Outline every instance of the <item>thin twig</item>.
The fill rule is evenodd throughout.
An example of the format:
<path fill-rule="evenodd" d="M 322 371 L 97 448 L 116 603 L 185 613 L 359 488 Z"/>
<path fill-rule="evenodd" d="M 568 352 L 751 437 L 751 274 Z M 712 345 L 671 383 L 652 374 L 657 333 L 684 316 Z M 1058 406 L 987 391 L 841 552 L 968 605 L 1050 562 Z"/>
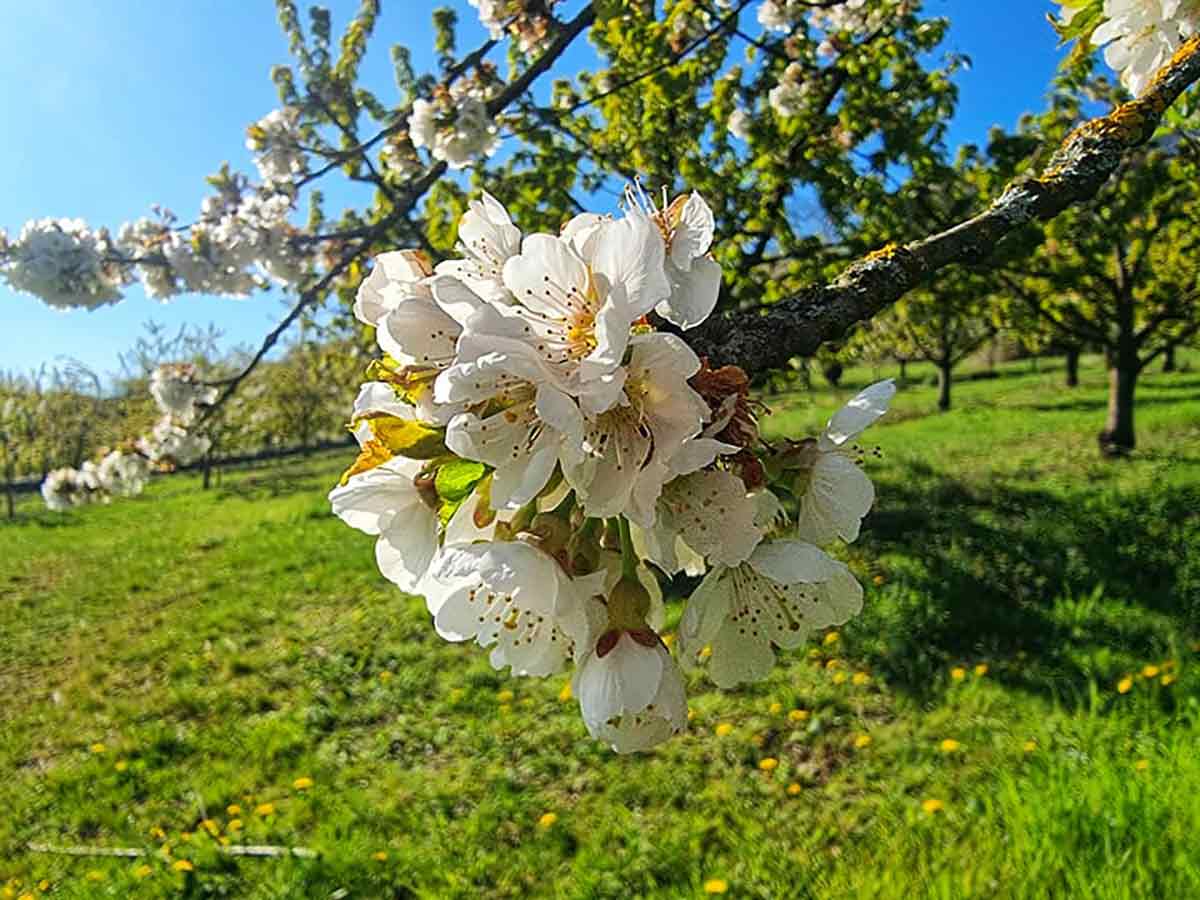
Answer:
<path fill-rule="evenodd" d="M 141 848 L 119 847 L 60 846 L 38 843 L 29 843 L 26 848 L 31 852 L 36 853 L 84 857 L 142 858 L 153 855 L 154 851 Z M 320 854 L 311 848 L 268 845 L 230 845 L 216 847 L 222 855 L 237 857 L 268 858 L 292 857 L 303 858 L 318 858 Z"/>

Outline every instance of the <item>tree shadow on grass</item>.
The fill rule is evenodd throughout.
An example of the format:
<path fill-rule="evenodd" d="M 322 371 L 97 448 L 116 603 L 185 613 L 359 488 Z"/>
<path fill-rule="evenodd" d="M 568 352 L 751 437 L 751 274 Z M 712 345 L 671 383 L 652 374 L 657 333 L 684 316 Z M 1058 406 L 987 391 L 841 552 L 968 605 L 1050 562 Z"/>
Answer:
<path fill-rule="evenodd" d="M 854 630 L 874 667 L 900 690 L 924 696 L 943 682 L 947 665 L 974 660 L 1008 661 L 1012 664 L 992 667 L 997 676 L 1029 690 L 1050 694 L 1068 702 L 1086 697 L 1092 680 L 1108 678 L 1131 658 L 1146 661 L 1161 659 L 1174 643 L 1197 634 L 1200 617 L 1200 485 L 1174 490 L 1118 491 L 1082 484 L 1072 494 L 1060 495 L 1031 486 L 966 483 L 919 463 L 882 475 L 881 502 L 863 535 L 866 554 L 894 562 L 891 581 L 870 597 L 860 624 Z"/>
<path fill-rule="evenodd" d="M 217 500 L 236 499 L 246 500 L 273 499 L 300 494 L 311 493 L 327 485 L 332 488 L 334 481 L 327 472 L 314 465 L 300 468 L 293 465 L 260 470 L 247 474 L 238 473 L 238 477 L 225 480 L 215 488 Z"/>

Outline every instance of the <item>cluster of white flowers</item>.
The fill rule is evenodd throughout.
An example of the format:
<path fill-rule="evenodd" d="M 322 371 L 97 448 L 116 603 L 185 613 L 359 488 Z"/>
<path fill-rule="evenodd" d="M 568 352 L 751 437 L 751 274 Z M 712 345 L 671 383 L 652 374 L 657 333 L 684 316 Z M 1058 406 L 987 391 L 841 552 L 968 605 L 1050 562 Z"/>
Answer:
<path fill-rule="evenodd" d="M 749 139 L 753 122 L 751 115 L 745 110 L 739 107 L 731 113 L 727 122 L 727 128 L 730 134 L 737 139 L 745 141 Z"/>
<path fill-rule="evenodd" d="M 185 231 L 173 227 L 174 216 L 166 211 L 156 220 L 144 218 L 121 227 L 118 243 L 123 253 L 133 260 L 148 295 L 156 299 L 166 299 L 183 292 L 203 293 L 237 297 L 246 296 L 270 281 L 283 285 L 295 283 L 303 274 L 307 260 L 293 239 L 297 231 L 288 220 L 293 200 L 288 193 L 229 184 L 228 189 L 205 199 L 200 218 Z"/>
<path fill-rule="evenodd" d="M 189 363 L 161 364 L 151 375 L 150 391 L 162 415 L 150 433 L 138 439 L 137 446 L 140 452 L 153 462 L 161 464 L 189 465 L 203 456 L 210 446 L 210 439 L 188 430 L 203 408 L 214 403 L 218 394 L 217 389 L 200 382 L 195 366 Z"/>
<path fill-rule="evenodd" d="M 1103 21 L 1091 34 L 1092 45 L 1104 48 L 1105 61 L 1120 77 L 1123 84 L 1135 97 L 1142 94 L 1160 68 L 1164 66 L 1188 38 L 1200 31 L 1200 0 L 1103 0 Z M 1061 21 L 1068 25 L 1084 7 L 1080 0 L 1059 1 L 1062 6 Z"/>
<path fill-rule="evenodd" d="M 812 83 L 807 79 L 804 67 L 800 63 L 794 62 L 788 65 L 776 86 L 771 89 L 768 96 L 769 105 L 776 114 L 782 117 L 794 116 L 802 112 L 813 90 Z"/>
<path fill-rule="evenodd" d="M 512 35 L 523 53 L 534 54 L 544 50 L 552 35 L 551 29 L 554 19 L 548 14 L 558 0 L 467 0 L 478 11 L 479 19 L 495 41 L 503 38 L 506 32 Z"/>
<path fill-rule="evenodd" d="M 116 259 L 112 241 L 105 229 L 93 230 L 83 220 L 46 218 L 27 222 L 14 242 L 0 232 L 0 272 L 14 290 L 39 296 L 48 306 L 63 309 L 80 307 L 92 309 L 119 301 L 125 277 Z"/>
<path fill-rule="evenodd" d="M 557 234 L 522 234 L 501 204 L 485 193 L 459 221 L 458 257 L 435 266 L 416 250 L 382 254 L 359 290 L 355 314 L 374 329 L 385 359 L 374 364 L 354 406 L 351 424 L 361 455 L 329 496 L 334 512 L 349 525 L 376 537 L 376 560 L 383 575 L 406 591 L 424 595 L 439 635 L 491 648 L 491 663 L 519 675 L 549 675 L 575 663 L 574 689 L 588 730 L 620 751 L 645 750 L 684 728 L 687 703 L 680 669 L 661 637 L 663 601 L 654 572 L 709 574 L 683 614 L 680 657 L 688 666 L 708 656 L 711 677 L 723 686 L 764 676 L 776 647 L 795 647 L 815 628 L 842 622 L 861 606 L 862 591 L 846 567 L 818 548 L 837 539 L 854 540 L 874 493 L 859 465 L 852 439 L 883 413 L 894 389 L 888 382 L 867 389 L 836 415 L 822 437 L 773 449 L 759 439 L 745 375 L 735 368 L 709 369 L 678 335 L 654 328 L 663 319 L 682 331 L 703 322 L 717 303 L 722 271 L 709 253 L 715 224 L 707 203 L 695 192 L 658 208 L 638 191 L 629 190 L 623 216 L 577 215 Z"/>
<path fill-rule="evenodd" d="M 127 449 L 101 451 L 100 462 L 85 461 L 79 469 L 63 468 L 51 472 L 42 483 L 41 492 L 48 508 L 56 512 L 90 502 L 108 502 L 114 496 L 132 497 L 142 493 L 153 465 L 169 469 L 172 465 L 188 465 L 201 458 L 211 445 L 209 439 L 190 430 L 201 410 L 215 401 L 218 389 L 200 383 L 195 366 L 189 363 L 161 364 L 151 375 L 150 391 L 162 415 L 149 434 L 141 436 Z"/>
<path fill-rule="evenodd" d="M 301 149 L 299 129 L 299 111 L 290 106 L 273 111 L 248 128 L 247 133 L 246 147 L 255 154 L 255 164 L 264 183 L 269 185 L 280 184 L 290 185 L 294 177 L 305 172 L 307 166 L 306 153 Z"/>
<path fill-rule="evenodd" d="M 78 469 L 66 467 L 50 471 L 41 485 L 41 494 L 48 509 L 60 513 L 72 507 L 92 503 L 108 503 L 113 496 L 133 497 L 143 492 L 150 473 L 150 463 L 145 457 L 137 453 L 116 449 L 104 454 L 99 463 L 87 459 Z"/>
<path fill-rule="evenodd" d="M 408 122 L 409 136 L 414 147 L 427 149 L 435 159 L 446 162 L 451 169 L 461 169 L 480 158 L 490 157 L 499 145 L 498 129 L 486 109 L 487 92 L 480 81 L 469 79 L 458 79 L 449 89 L 439 87 L 431 100 L 419 99 L 414 102 Z"/>

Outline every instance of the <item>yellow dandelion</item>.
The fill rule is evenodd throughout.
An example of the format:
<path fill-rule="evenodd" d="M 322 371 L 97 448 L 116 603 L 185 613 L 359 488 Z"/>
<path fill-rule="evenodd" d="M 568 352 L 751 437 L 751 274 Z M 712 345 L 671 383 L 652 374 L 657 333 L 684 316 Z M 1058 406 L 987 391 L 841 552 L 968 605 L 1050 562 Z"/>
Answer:
<path fill-rule="evenodd" d="M 180 834 L 181 839 L 185 841 L 190 841 L 192 837 L 192 832 L 188 831 L 182 831 Z"/>
<path fill-rule="evenodd" d="M 951 669 L 951 677 L 956 681 L 962 681 L 966 676 L 966 670 L 962 667 L 955 667 Z"/>
<path fill-rule="evenodd" d="M 178 859 L 173 864 L 173 869 L 178 872 L 185 873 L 194 871 L 194 865 L 189 860 L 183 859 Z"/>
<path fill-rule="evenodd" d="M 661 635 L 662 644 L 669 649 L 673 647 L 676 637 L 673 632 L 669 632 Z"/>
<path fill-rule="evenodd" d="M 768 709 L 769 714 L 776 715 L 782 712 L 783 707 L 780 702 L 772 702 Z"/>
<path fill-rule="evenodd" d="M 255 814 L 261 817 L 265 817 L 273 815 L 275 812 L 275 807 L 273 803 L 268 802 L 257 805 L 254 810 Z"/>
<path fill-rule="evenodd" d="M 698 655 L 700 660 L 707 660 L 712 654 L 712 650 L 711 646 L 707 645 L 701 649 Z"/>
<path fill-rule="evenodd" d="M 239 818 L 232 818 L 227 825 L 227 831 L 234 833 L 240 831 L 243 827 L 243 821 Z"/>
<path fill-rule="evenodd" d="M 793 722 L 799 723 L 805 721 L 809 718 L 810 714 L 807 710 L 797 708 L 791 710 L 788 714 L 788 718 Z"/>
<path fill-rule="evenodd" d="M 1133 683 L 1133 679 L 1129 676 L 1124 676 L 1117 684 L 1116 688 L 1119 694 L 1126 694 L 1132 689 Z"/>
<path fill-rule="evenodd" d="M 378 862 L 383 862 L 387 861 L 388 857 L 388 853 L 384 851 L 376 851 L 372 856 L 373 859 Z"/>
<path fill-rule="evenodd" d="M 759 761 L 758 766 L 759 769 L 765 772 L 772 772 L 778 767 L 779 763 L 778 759 L 772 757 L 768 757 Z"/>
<path fill-rule="evenodd" d="M 101 742 L 96 742 L 90 745 L 89 749 L 92 754 L 103 754 L 106 752 L 107 748 L 105 744 Z"/>
<path fill-rule="evenodd" d="M 51 882 L 46 879 L 42 879 L 38 884 L 38 889 L 42 892 L 48 892 L 51 887 Z"/>
<path fill-rule="evenodd" d="M 982 677 L 986 676 L 989 670 L 988 664 L 984 663 L 979 663 L 974 668 L 974 673 L 976 677 Z"/>
<path fill-rule="evenodd" d="M 939 745 L 940 751 L 947 754 L 956 752 L 962 748 L 962 744 L 954 739 L 948 738 L 941 741 Z"/>
<path fill-rule="evenodd" d="M 838 658 L 834 658 L 829 660 L 825 664 L 825 668 L 828 670 L 834 670 L 839 668 L 842 666 L 842 662 Z"/>
<path fill-rule="evenodd" d="M 725 737 L 731 734 L 734 729 L 732 724 L 728 723 L 720 723 L 715 727 L 714 732 L 717 737 Z"/>
<path fill-rule="evenodd" d="M 1147 679 L 1154 679 L 1159 675 L 1160 671 L 1159 667 L 1155 665 L 1149 664 L 1144 666 L 1141 672 L 1142 676 Z"/>
<path fill-rule="evenodd" d="M 798 796 L 802 791 L 802 786 L 798 783 L 793 782 L 787 786 L 786 791 L 789 796 Z"/>
<path fill-rule="evenodd" d="M 1031 739 L 1025 741 L 1023 745 L 1023 751 L 1027 754 L 1033 753 L 1038 749 L 1038 745 L 1036 740 Z"/>
<path fill-rule="evenodd" d="M 170 857 L 172 854 L 172 847 L 170 843 L 164 842 L 159 849 L 159 853 L 165 857 Z"/>
<path fill-rule="evenodd" d="M 394 673 L 389 670 L 385 670 L 380 672 L 378 676 L 380 681 L 385 683 L 389 681 L 394 677 Z"/>
<path fill-rule="evenodd" d="M 151 866 L 147 864 L 140 864 L 134 871 L 135 877 L 142 879 L 150 875 L 153 870 Z"/>
<path fill-rule="evenodd" d="M 229 804 L 226 808 L 227 815 L 234 817 L 240 816 L 242 812 L 242 807 L 238 804 Z"/>
<path fill-rule="evenodd" d="M 688 706 L 687 713 L 687 721 L 692 721 L 695 717 L 696 714 L 694 709 Z"/>
<path fill-rule="evenodd" d="M 876 575 L 873 579 L 873 584 L 876 586 L 881 586 L 887 581 L 883 575 Z"/>
<path fill-rule="evenodd" d="M 455 703 L 462 699 L 465 695 L 465 689 L 461 688 L 453 688 L 449 693 L 449 700 L 453 703 Z"/>
<path fill-rule="evenodd" d="M 847 678 L 846 674 L 843 672 L 836 672 L 833 677 L 832 680 L 835 685 L 840 685 L 846 682 Z"/>
<path fill-rule="evenodd" d="M 869 673 L 864 672 L 856 672 L 852 679 L 853 684 L 857 686 L 862 686 L 867 684 L 871 681 Z"/>
<path fill-rule="evenodd" d="M 298 791 L 305 791 L 313 787 L 314 783 L 313 779 L 311 777 L 303 776 L 293 780 L 293 788 Z"/>
<path fill-rule="evenodd" d="M 564 684 L 558 695 L 559 702 L 570 702 L 573 698 L 571 683 L 568 679 Z"/>
<path fill-rule="evenodd" d="M 117 772 L 125 772 L 128 767 L 128 763 L 125 759 L 120 759 L 115 762 L 114 767 Z"/>
<path fill-rule="evenodd" d="M 228 847 L 231 843 L 230 837 L 223 835 L 218 838 L 218 842 L 223 846 Z"/>
<path fill-rule="evenodd" d="M 496 696 L 497 701 L 502 704 L 510 703 L 515 699 L 515 694 L 510 690 L 506 689 L 500 691 Z"/>
<path fill-rule="evenodd" d="M 944 803 L 940 799 L 932 798 L 927 798 L 922 803 L 922 810 L 928 815 L 933 815 L 943 811 L 945 807 Z"/>
<path fill-rule="evenodd" d="M 857 749 L 863 749 L 871 745 L 872 741 L 872 736 L 865 734 L 860 734 L 855 738 L 854 745 Z"/>
<path fill-rule="evenodd" d="M 840 635 L 836 630 L 825 635 L 823 643 L 828 646 L 835 644 L 840 640 Z"/>
<path fill-rule="evenodd" d="M 1167 673 L 1162 676 L 1160 683 L 1163 687 L 1169 686 L 1177 680 L 1177 676 L 1171 673 Z"/>
<path fill-rule="evenodd" d="M 17 900 L 35 900 L 34 895 L 28 892 L 26 892 L 18 896 Z"/>
<path fill-rule="evenodd" d="M 557 814 L 553 812 L 545 812 L 538 820 L 538 826 L 543 829 L 548 829 L 554 826 L 558 820 Z"/>
<path fill-rule="evenodd" d="M 213 819 L 204 819 L 201 824 L 204 829 L 212 836 L 215 837 L 219 835 L 220 831 L 219 825 Z"/>
<path fill-rule="evenodd" d="M 93 869 L 88 871 L 85 876 L 86 880 L 93 882 L 100 882 L 105 880 L 105 874 L 101 871 Z"/>
<path fill-rule="evenodd" d="M 1138 760 L 1135 764 L 1135 769 L 1140 772 L 1144 772 L 1148 769 L 1150 764 L 1148 760 L 1143 758 Z"/>
<path fill-rule="evenodd" d="M 808 658 L 811 660 L 818 660 L 821 656 L 821 651 L 816 648 L 811 648 L 808 652 Z"/>
<path fill-rule="evenodd" d="M 728 890 L 728 884 L 724 879 L 714 878 L 706 881 L 703 886 L 704 892 L 711 895 L 725 894 Z"/>

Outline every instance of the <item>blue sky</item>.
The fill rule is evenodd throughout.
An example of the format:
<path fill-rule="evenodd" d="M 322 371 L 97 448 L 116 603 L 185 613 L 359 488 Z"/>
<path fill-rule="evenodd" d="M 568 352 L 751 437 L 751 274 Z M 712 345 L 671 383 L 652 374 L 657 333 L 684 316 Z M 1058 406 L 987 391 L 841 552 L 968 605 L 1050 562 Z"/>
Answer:
<path fill-rule="evenodd" d="M 153 0 L 56 0 L 12 6 L 0 31 L 0 119 L 6 127 L 0 146 L 0 225 L 14 235 L 28 218 L 70 216 L 113 227 L 147 213 L 154 202 L 172 208 L 184 222 L 194 215 L 206 190 L 202 180 L 225 160 L 245 171 L 254 170 L 243 146 L 245 126 L 278 105 L 269 66 L 290 61 L 269 1 L 211 0 L 203 4 Z M 284 312 L 283 297 L 266 295 L 240 300 L 186 295 L 164 305 L 149 300 L 134 286 L 121 304 L 90 312 L 58 312 L 0 285 L 0 370 L 25 370 L 61 357 L 75 357 L 103 373 L 115 372 L 118 354 L 130 346 L 148 318 L 171 325 L 215 323 L 226 335 L 226 344 L 255 343 Z M 952 143 L 984 140 L 992 124 L 1012 127 L 1023 112 L 1037 110 L 1059 59 L 1055 35 L 1045 20 L 1051 0 L 927 0 L 929 13 L 949 16 L 954 24 L 946 48 L 969 54 L 974 66 L 960 76 L 960 110 L 951 132 Z M 365 69 L 366 80 L 387 102 L 392 77 L 386 49 L 396 40 L 409 43 L 418 70 L 431 66 L 429 11 L 435 5 L 424 0 L 383 0 L 384 12 Z M 460 13 L 462 47 L 472 47 L 483 35 L 466 0 L 451 0 Z M 336 32 L 358 5 L 357 0 L 331 0 Z"/>

